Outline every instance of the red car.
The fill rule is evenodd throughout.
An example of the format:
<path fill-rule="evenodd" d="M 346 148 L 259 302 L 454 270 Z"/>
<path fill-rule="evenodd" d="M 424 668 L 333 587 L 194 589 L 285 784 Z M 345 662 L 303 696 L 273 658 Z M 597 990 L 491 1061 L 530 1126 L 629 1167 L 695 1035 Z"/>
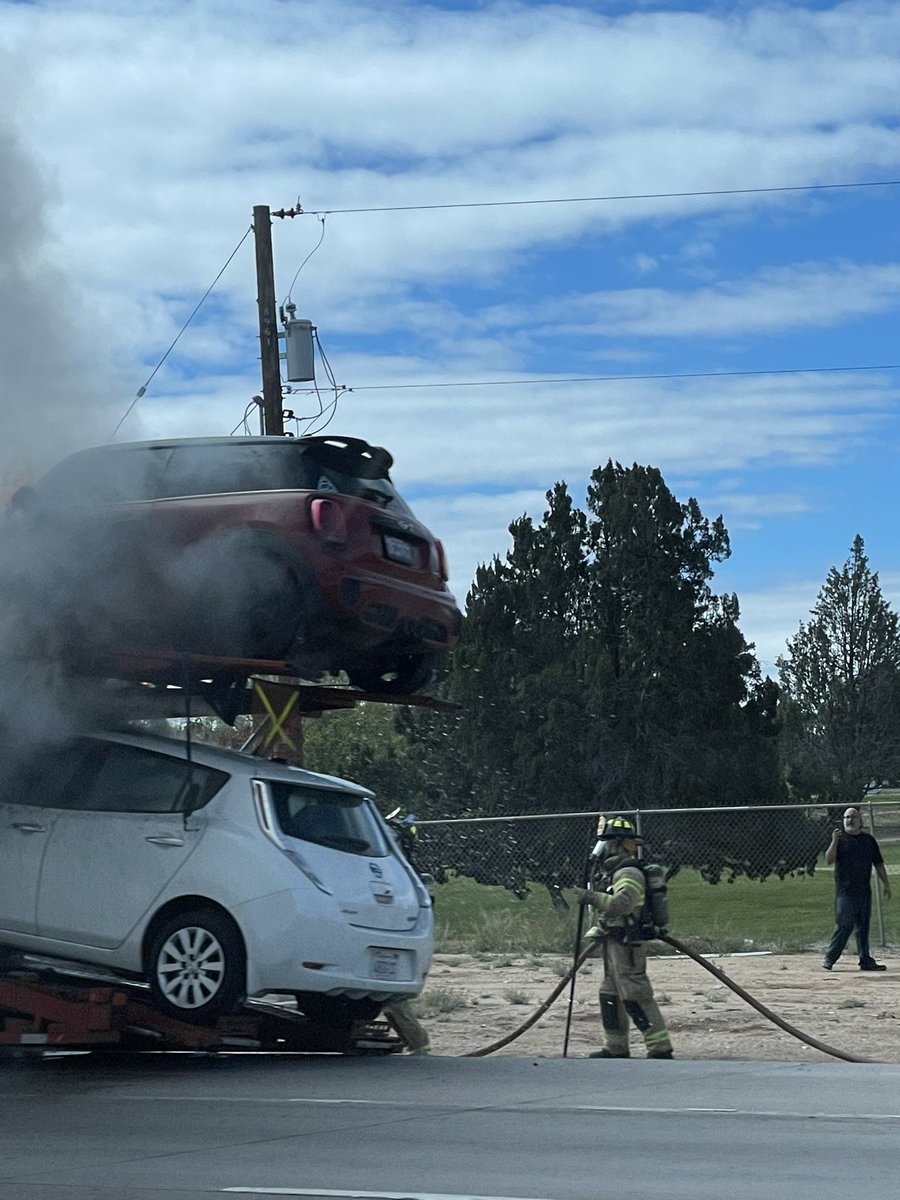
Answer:
<path fill-rule="evenodd" d="M 293 439 L 280 437 L 193 438 L 102 446 L 74 453 L 14 497 L 6 535 L 25 539 L 14 558 L 18 570 L 3 584 L 47 658 L 88 665 L 108 654 L 160 650 L 284 662 L 305 677 L 344 670 L 353 684 L 372 692 L 410 693 L 428 685 L 437 657 L 452 648 L 461 633 L 461 615 L 448 588 L 444 547 L 413 515 L 391 482 L 392 457 L 386 450 L 351 437 L 317 436 Z"/>

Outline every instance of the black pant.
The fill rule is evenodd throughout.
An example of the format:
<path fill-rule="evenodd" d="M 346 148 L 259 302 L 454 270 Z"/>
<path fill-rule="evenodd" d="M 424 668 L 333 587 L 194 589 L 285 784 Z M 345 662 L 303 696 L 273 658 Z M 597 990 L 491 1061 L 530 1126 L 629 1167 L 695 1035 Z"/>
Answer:
<path fill-rule="evenodd" d="M 869 947 L 869 929 L 871 913 L 871 890 L 867 887 L 864 892 L 836 893 L 835 904 L 836 926 L 825 954 L 826 961 L 833 963 L 840 957 L 851 935 L 855 931 L 858 954 L 860 964 L 869 961 L 871 957 Z"/>

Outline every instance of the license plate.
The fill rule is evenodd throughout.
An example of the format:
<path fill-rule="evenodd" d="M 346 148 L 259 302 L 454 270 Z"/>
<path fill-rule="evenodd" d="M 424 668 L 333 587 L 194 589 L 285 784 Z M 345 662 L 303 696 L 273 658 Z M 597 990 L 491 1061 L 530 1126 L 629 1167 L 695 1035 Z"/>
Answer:
<path fill-rule="evenodd" d="M 396 562 L 411 566 L 415 565 L 417 556 L 415 546 L 401 538 L 390 535 L 384 535 L 384 548 L 386 557 Z"/>
<path fill-rule="evenodd" d="M 406 977 L 404 967 L 405 952 L 383 949 L 372 949 L 371 954 L 371 977 L 380 980 L 398 980 Z"/>

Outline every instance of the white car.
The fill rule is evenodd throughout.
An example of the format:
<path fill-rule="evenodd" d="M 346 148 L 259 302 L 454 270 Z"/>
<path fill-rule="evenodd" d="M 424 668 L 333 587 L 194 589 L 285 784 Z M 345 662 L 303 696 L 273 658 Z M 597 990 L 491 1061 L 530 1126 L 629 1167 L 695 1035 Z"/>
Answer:
<path fill-rule="evenodd" d="M 433 953 L 433 916 L 429 894 L 391 835 L 368 790 L 349 782 L 238 752 L 168 738 L 123 733 L 79 738 L 0 771 L 0 945 L 29 953 L 89 964 L 148 982 L 158 1008 L 185 1019 L 204 1022 L 239 1008 L 245 998 L 271 993 L 294 994 L 301 1011 L 322 1022 L 372 1018 L 388 1002 L 419 994 Z"/>

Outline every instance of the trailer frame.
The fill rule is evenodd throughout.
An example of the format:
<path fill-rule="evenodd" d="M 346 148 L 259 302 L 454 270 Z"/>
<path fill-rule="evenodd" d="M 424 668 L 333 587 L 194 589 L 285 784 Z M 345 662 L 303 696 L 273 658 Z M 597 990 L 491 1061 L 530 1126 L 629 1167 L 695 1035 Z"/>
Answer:
<path fill-rule="evenodd" d="M 247 1000 L 240 1012 L 208 1024 L 193 1024 L 164 1013 L 152 1005 L 146 988 L 126 983 L 107 983 L 24 968 L 0 976 L 0 1055 L 55 1051 L 190 1051 L 208 1054 L 249 1052 L 360 1055 L 383 1055 L 403 1051 L 403 1044 L 387 1021 L 358 1021 L 339 1028 L 320 1024 L 277 1000 Z"/>

